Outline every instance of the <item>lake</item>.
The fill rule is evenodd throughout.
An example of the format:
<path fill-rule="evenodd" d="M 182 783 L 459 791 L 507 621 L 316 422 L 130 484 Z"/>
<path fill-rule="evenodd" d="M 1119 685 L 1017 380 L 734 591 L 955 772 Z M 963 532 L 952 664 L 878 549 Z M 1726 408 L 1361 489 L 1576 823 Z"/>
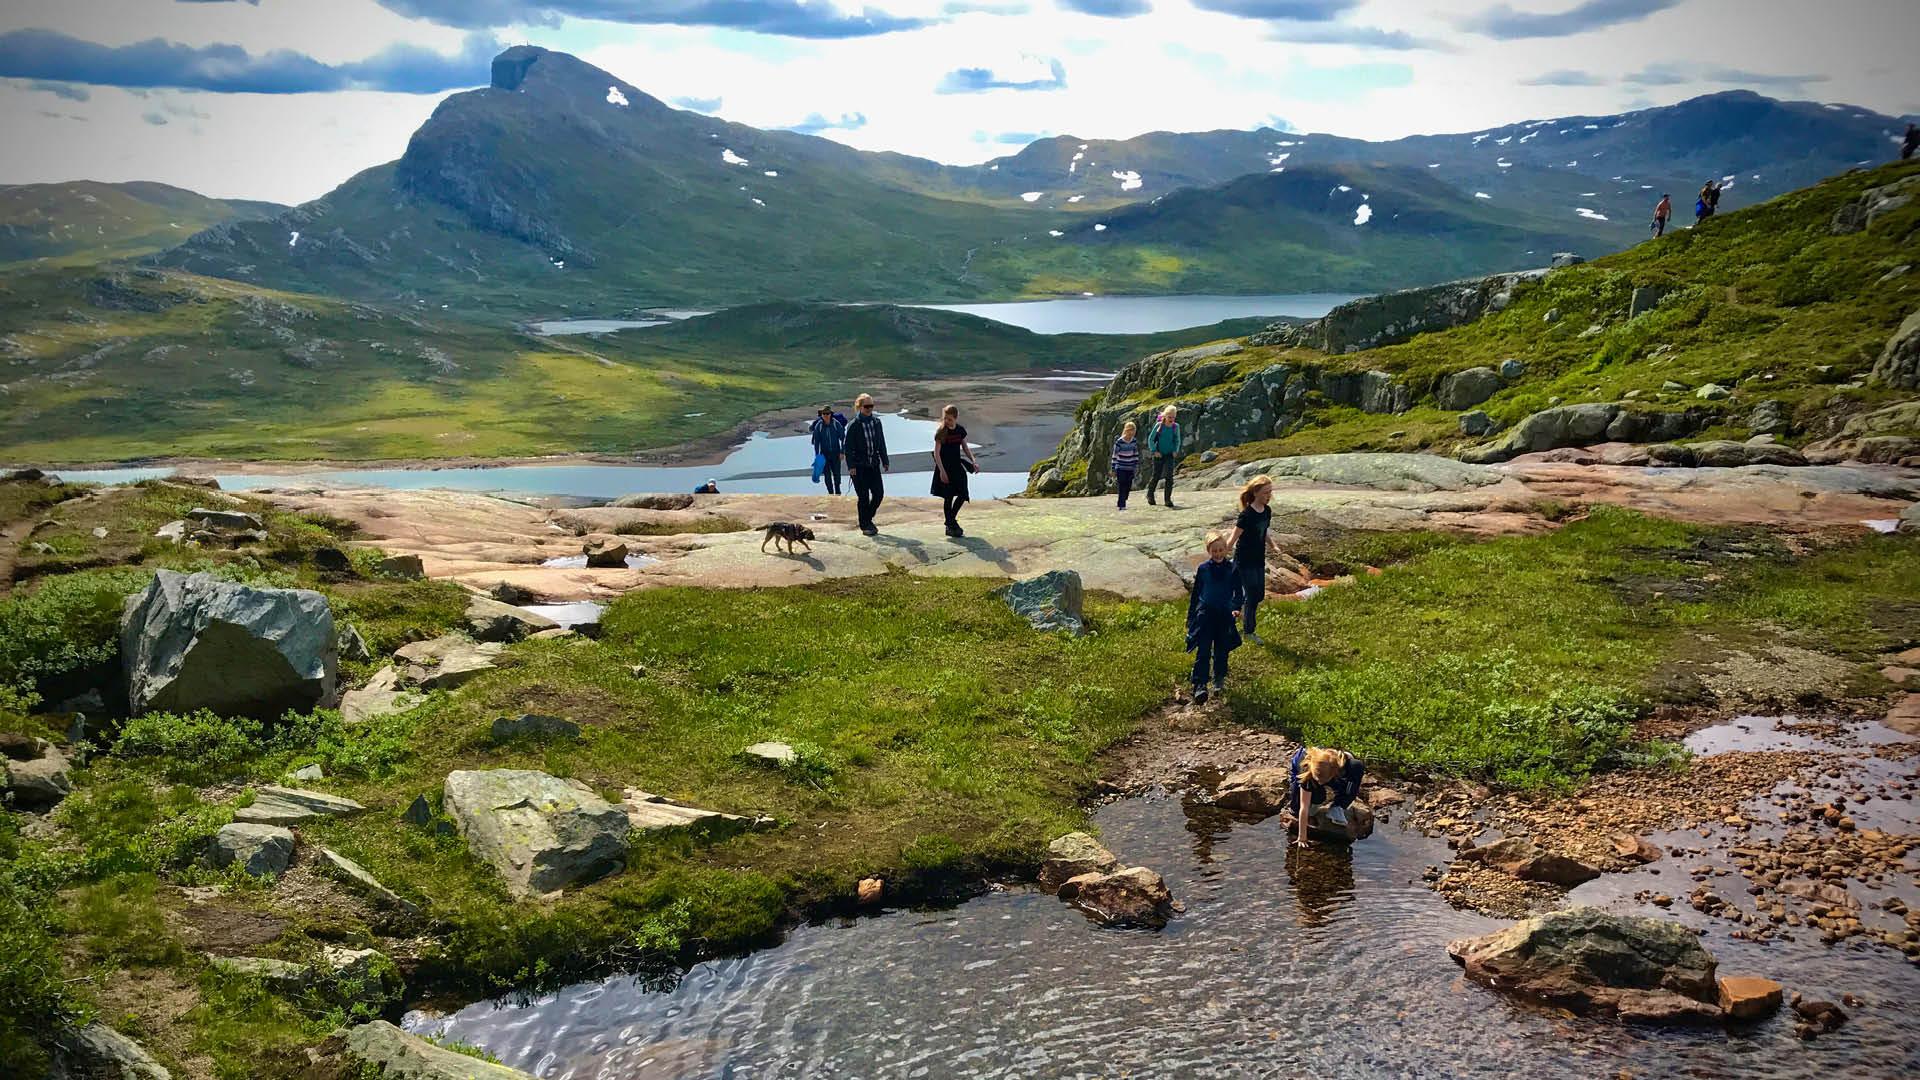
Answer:
<path fill-rule="evenodd" d="M 962 312 L 1046 334 L 1072 333 L 1145 334 L 1209 325 L 1229 319 L 1284 316 L 1304 318 L 1319 318 L 1337 305 L 1356 298 L 1357 294 L 1314 293 L 1253 296 L 1198 295 L 1150 296 L 1098 296 L 1010 302 L 958 304 L 921 304 L 908 306 Z M 531 325 L 540 335 L 594 334 L 654 326 L 708 313 L 690 310 L 654 313 L 660 317 L 647 319 L 614 319 L 580 318 L 542 321 Z"/>
<path fill-rule="evenodd" d="M 423 469 L 328 469 L 281 474 L 213 473 L 224 490 L 236 491 L 305 486 L 386 487 L 403 490 L 441 489 L 527 496 L 564 496 L 591 499 L 608 499 L 644 492 L 688 492 L 712 478 L 723 493 L 782 494 L 824 493 L 824 486 L 811 482 L 812 451 L 806 434 L 772 435 L 762 430 L 740 444 L 718 464 L 686 466 L 637 466 L 594 464 L 569 464 Z M 890 415 L 883 418 L 895 471 L 886 476 L 890 495 L 927 495 L 931 479 L 931 454 L 918 448 L 930 446 L 935 422 Z M 161 467 L 96 470 L 61 470 L 53 473 L 63 480 L 113 485 L 172 475 L 177 469 Z M 977 498 L 1000 498 L 1025 489 L 1026 472 L 983 471 L 971 478 L 971 490 Z"/>

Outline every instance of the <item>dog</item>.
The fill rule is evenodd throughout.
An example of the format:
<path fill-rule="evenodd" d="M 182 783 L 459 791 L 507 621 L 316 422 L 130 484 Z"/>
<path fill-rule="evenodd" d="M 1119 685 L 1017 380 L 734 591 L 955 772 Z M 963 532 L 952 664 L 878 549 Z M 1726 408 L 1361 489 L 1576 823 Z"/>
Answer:
<path fill-rule="evenodd" d="M 784 544 L 784 554 L 793 555 L 793 545 L 797 543 L 806 549 L 807 554 L 811 554 L 810 542 L 816 535 L 810 527 L 791 522 L 776 522 L 765 527 L 762 551 L 766 553 L 769 542 L 774 544 L 777 550 Z"/>

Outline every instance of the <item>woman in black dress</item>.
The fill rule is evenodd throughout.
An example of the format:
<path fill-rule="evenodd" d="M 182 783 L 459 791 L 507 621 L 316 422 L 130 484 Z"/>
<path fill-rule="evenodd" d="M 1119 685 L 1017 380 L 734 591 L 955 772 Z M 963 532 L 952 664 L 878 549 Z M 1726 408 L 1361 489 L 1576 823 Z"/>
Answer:
<path fill-rule="evenodd" d="M 934 470 L 930 494 L 943 498 L 946 534 L 952 538 L 966 535 L 956 520 L 960 507 L 969 500 L 969 474 L 979 468 L 967 441 L 967 430 L 958 423 L 957 406 L 949 405 L 943 409 L 941 422 L 934 435 Z"/>

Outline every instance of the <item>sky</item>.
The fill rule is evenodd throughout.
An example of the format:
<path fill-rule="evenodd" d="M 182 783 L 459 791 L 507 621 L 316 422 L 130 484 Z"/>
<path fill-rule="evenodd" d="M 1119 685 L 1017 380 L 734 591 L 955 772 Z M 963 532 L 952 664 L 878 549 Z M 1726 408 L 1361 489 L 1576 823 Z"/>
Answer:
<path fill-rule="evenodd" d="M 490 57 L 506 46 L 528 43 L 573 53 L 668 103 L 760 127 L 809 131 L 862 149 L 899 151 L 961 165 L 1011 153 L 1036 137 L 1124 138 L 1149 131 L 1272 127 L 1373 139 L 1476 129 L 1533 118 L 1626 111 L 1728 89 L 1867 107 L 1891 115 L 1920 113 L 1920 71 L 1910 54 L 1920 32 L 1918 0 L 979 0 L 6 0 L 0 21 L 0 183 L 153 179 L 213 195 L 295 203 L 319 197 L 358 171 L 399 157 L 410 135 L 448 94 L 487 84 Z"/>

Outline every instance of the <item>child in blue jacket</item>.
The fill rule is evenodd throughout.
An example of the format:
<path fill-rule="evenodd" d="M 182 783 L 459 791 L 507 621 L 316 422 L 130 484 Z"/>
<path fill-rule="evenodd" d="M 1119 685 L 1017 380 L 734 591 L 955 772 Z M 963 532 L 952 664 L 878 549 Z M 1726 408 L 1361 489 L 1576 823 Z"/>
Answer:
<path fill-rule="evenodd" d="M 1206 543 L 1209 559 L 1197 568 L 1192 588 L 1187 621 L 1187 649 L 1197 652 L 1193 672 L 1193 702 L 1203 705 L 1208 699 L 1209 674 L 1213 695 L 1223 694 L 1228 670 L 1228 653 L 1242 643 L 1235 618 L 1245 603 L 1244 586 L 1228 553 L 1226 539 L 1220 532 L 1208 532 Z"/>

